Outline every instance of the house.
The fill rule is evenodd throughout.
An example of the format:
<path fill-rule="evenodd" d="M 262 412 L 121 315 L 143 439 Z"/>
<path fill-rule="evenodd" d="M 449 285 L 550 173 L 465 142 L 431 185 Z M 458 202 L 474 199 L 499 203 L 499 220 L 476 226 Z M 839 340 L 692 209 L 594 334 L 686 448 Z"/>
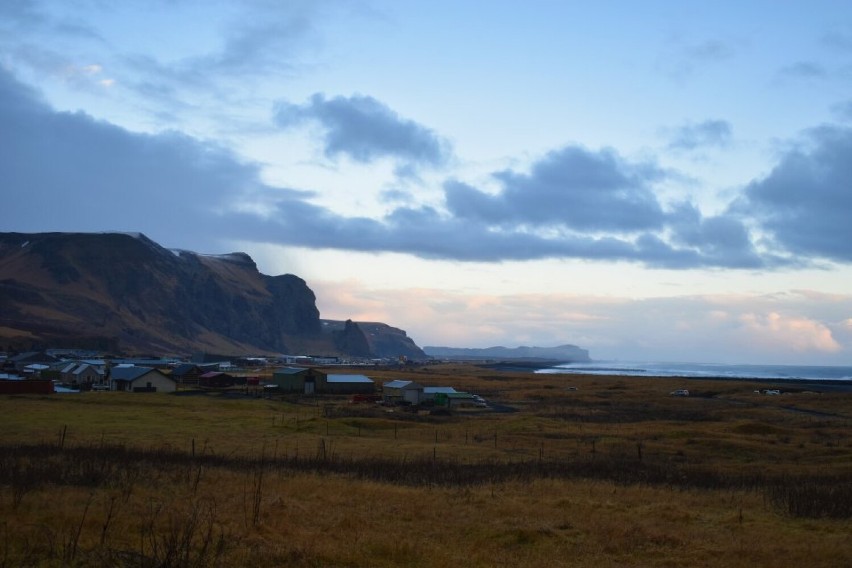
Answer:
<path fill-rule="evenodd" d="M 423 397 L 424 387 L 416 382 L 405 380 L 394 380 L 383 384 L 382 393 L 383 402 L 389 403 L 400 404 L 398 403 L 416 405 L 420 403 Z"/>
<path fill-rule="evenodd" d="M 86 388 L 91 388 L 92 385 L 100 385 L 104 383 L 104 372 L 93 365 L 86 363 L 82 363 L 74 366 L 72 370 L 62 375 L 63 382 L 81 386 L 85 385 Z"/>
<path fill-rule="evenodd" d="M 176 382 L 158 370 L 150 367 L 123 366 L 113 368 L 110 373 L 109 384 L 110 382 L 110 390 L 118 391 L 137 392 L 174 392 L 176 389 Z"/>
<path fill-rule="evenodd" d="M 200 375 L 199 380 L 199 385 L 203 387 L 222 388 L 232 387 L 235 383 L 234 377 L 224 372 L 212 371 Z"/>

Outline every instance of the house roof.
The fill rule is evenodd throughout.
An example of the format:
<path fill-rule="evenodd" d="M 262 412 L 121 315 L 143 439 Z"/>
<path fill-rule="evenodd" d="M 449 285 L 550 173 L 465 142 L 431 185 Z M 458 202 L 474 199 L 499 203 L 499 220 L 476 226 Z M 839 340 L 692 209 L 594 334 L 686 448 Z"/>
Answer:
<path fill-rule="evenodd" d="M 188 374 L 194 371 L 199 369 L 197 365 L 190 363 L 183 363 L 178 365 L 173 369 L 171 374 L 174 376 L 180 376 Z"/>
<path fill-rule="evenodd" d="M 91 369 L 98 374 L 102 374 L 95 366 L 84 363 L 79 365 L 71 374 L 78 375 L 84 373 L 87 369 Z"/>
<path fill-rule="evenodd" d="M 383 384 L 383 388 L 400 389 L 422 389 L 423 387 L 417 383 L 413 381 L 407 380 L 394 380 Z"/>
<path fill-rule="evenodd" d="M 424 387 L 424 394 L 436 394 L 440 393 L 447 394 L 456 393 L 457 391 L 452 387 Z"/>
<path fill-rule="evenodd" d="M 110 376 L 112 380 L 134 381 L 146 375 L 151 372 L 155 372 L 166 378 L 171 378 L 150 367 L 133 367 L 116 367 L 112 369 Z"/>
<path fill-rule="evenodd" d="M 347 374 L 329 374 L 327 377 L 327 383 L 373 383 L 374 381 L 365 375 Z"/>
<path fill-rule="evenodd" d="M 31 352 L 26 352 L 13 357 L 9 360 L 16 363 L 21 363 L 30 361 L 39 362 L 57 362 L 58 359 L 44 352 L 30 351 Z"/>
<path fill-rule="evenodd" d="M 165 367 L 172 363 L 176 363 L 177 359 L 171 359 L 164 358 L 160 359 L 116 359 L 112 361 L 115 366 L 126 364 L 137 366 L 158 367 Z"/>
<path fill-rule="evenodd" d="M 205 373 L 200 376 L 200 378 L 208 379 L 223 376 L 230 376 L 223 372 L 214 371 L 210 371 Z"/>
<path fill-rule="evenodd" d="M 275 370 L 273 374 L 295 375 L 304 372 L 309 370 L 305 368 L 289 367 L 283 367 Z"/>
<path fill-rule="evenodd" d="M 474 395 L 469 393 L 463 392 L 454 392 L 452 393 L 447 393 L 447 397 L 451 399 L 459 399 L 463 400 L 468 399 L 475 399 Z"/>

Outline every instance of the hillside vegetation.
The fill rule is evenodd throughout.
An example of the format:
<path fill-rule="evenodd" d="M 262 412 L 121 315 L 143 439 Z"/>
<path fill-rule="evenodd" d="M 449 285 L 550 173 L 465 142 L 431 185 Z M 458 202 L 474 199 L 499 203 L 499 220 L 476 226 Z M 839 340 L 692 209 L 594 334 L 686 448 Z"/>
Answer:
<path fill-rule="evenodd" d="M 777 397 L 753 392 L 768 386 L 744 382 L 522 374 L 438 364 L 414 370 L 369 373 L 380 383 L 397 377 L 479 393 L 498 409 L 470 409 L 438 414 L 352 403 L 342 398 L 262 398 L 246 392 L 188 395 L 101 393 L 0 398 L 0 548 L 1 565 L 88 566 L 563 566 L 844 566 L 852 555 L 852 393 L 807 391 L 797 387 Z M 689 388 L 690 397 L 669 396 L 677 388 Z"/>

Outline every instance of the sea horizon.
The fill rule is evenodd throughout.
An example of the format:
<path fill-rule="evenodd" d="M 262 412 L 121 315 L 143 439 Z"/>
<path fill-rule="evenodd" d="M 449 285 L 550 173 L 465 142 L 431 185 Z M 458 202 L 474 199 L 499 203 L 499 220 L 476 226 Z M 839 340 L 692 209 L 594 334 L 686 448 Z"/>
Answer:
<path fill-rule="evenodd" d="M 536 370 L 536 373 L 551 374 L 558 373 L 650 377 L 726 378 L 733 379 L 809 380 L 852 380 L 852 366 L 826 365 L 737 364 L 680 362 L 642 361 L 595 361 L 588 362 L 566 363 Z"/>

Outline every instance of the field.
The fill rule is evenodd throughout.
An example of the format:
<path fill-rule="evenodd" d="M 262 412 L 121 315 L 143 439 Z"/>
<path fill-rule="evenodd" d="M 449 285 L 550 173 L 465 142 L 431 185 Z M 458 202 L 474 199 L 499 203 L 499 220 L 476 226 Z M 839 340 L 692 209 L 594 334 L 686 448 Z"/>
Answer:
<path fill-rule="evenodd" d="M 93 393 L 0 397 L 0 566 L 530 566 L 848 566 L 852 550 L 852 392 L 810 392 L 800 385 L 703 380 L 657 379 L 516 373 L 459 365 L 436 365 L 413 369 L 369 372 L 378 383 L 403 378 L 481 394 L 500 410 L 468 409 L 432 414 L 351 402 L 342 397 L 265 398 L 246 393 L 178 394 Z M 754 391 L 772 387 L 784 391 L 776 397 Z M 670 396 L 671 390 L 689 388 L 690 397 Z"/>

